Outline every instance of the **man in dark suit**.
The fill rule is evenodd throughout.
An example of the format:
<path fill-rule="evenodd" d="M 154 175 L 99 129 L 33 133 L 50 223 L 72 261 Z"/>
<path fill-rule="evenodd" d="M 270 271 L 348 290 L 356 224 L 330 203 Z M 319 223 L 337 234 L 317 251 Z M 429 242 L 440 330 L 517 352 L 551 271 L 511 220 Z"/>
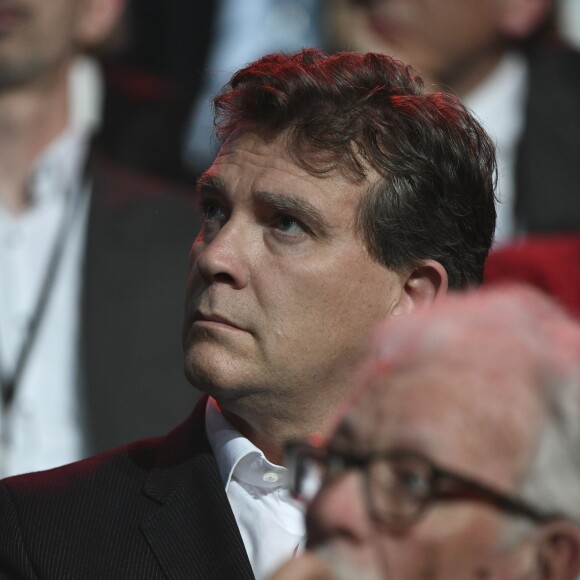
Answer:
<path fill-rule="evenodd" d="M 523 232 L 537 234 L 580 233 L 580 166 L 577 162 L 580 152 L 580 53 L 561 42 L 545 43 L 534 45 L 528 53 L 529 73 L 529 86 L 524 127 L 518 149 L 515 177 L 517 192 L 514 211 Z"/>
<path fill-rule="evenodd" d="M 193 203 L 181 190 L 157 180 L 129 173 L 102 158 L 93 144 L 103 118 L 98 97 L 102 88 L 96 62 L 83 56 L 85 51 L 98 44 L 109 34 L 123 8 L 122 0 L 36 2 L 20 0 L 0 7 L 0 475 L 54 467 L 141 437 L 162 434 L 188 413 L 196 397 L 180 370 L 181 350 L 178 337 L 188 249 L 199 225 Z"/>
<path fill-rule="evenodd" d="M 494 187 L 495 157 L 490 139 L 457 99 L 445 94 L 425 94 L 420 80 L 402 64 L 380 54 L 327 56 L 316 50 L 291 55 L 269 55 L 238 72 L 215 101 L 221 149 L 212 167 L 200 178 L 197 188 L 204 226 L 192 246 L 183 335 L 186 373 L 191 383 L 208 394 L 187 421 L 164 438 L 140 442 L 64 468 L 5 480 L 0 486 L 0 569 L 7 578 L 263 578 L 300 547 L 303 537 L 302 510 L 284 490 L 286 470 L 280 465 L 284 441 L 317 431 L 328 432 L 336 409 L 351 390 L 373 326 L 378 319 L 427 307 L 450 288 L 461 289 L 480 283 L 495 224 Z"/>
<path fill-rule="evenodd" d="M 577 161 L 580 155 L 580 54 L 564 43 L 556 34 L 556 9 L 554 0 L 519 1 L 515 0 L 440 0 L 436 2 L 416 0 L 337 0 L 326 4 L 330 45 L 335 49 L 347 48 L 356 51 L 378 50 L 408 62 L 437 89 L 447 89 L 459 95 L 481 121 L 496 143 L 499 173 L 498 188 L 499 203 L 496 242 L 503 243 L 526 234 L 549 234 L 580 231 L 580 167 Z"/>

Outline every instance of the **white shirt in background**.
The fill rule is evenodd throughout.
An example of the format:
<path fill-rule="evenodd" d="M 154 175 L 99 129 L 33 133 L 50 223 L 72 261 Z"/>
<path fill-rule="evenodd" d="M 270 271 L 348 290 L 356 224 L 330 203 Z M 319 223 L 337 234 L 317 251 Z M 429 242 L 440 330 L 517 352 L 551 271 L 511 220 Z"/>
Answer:
<path fill-rule="evenodd" d="M 81 280 L 90 188 L 82 176 L 90 135 L 97 123 L 100 93 L 93 90 L 98 84 L 98 72 L 91 61 L 80 59 L 73 67 L 70 79 L 71 119 L 67 128 L 38 158 L 28 186 L 29 204 L 23 213 L 12 215 L 0 203 L 0 359 L 3 373 L 12 373 L 39 295 L 40 289 L 63 216 L 81 198 L 70 227 L 53 287 L 37 336 L 20 381 L 10 411 L 5 412 L 0 401 L 0 477 L 54 467 L 82 458 L 85 452 L 79 401 L 79 328 Z"/>
<path fill-rule="evenodd" d="M 518 53 L 508 53 L 486 81 L 465 97 L 464 101 L 466 105 L 477 117 L 489 134 L 496 145 L 498 172 L 497 192 L 499 200 L 495 240 L 496 246 L 509 241 L 519 234 L 514 214 L 515 194 L 515 178 L 517 147 L 524 127 L 528 78 L 528 67 L 524 57 Z"/>
<path fill-rule="evenodd" d="M 223 415 L 216 401 L 210 397 L 206 406 L 206 430 L 209 442 L 217 462 L 221 477 L 255 575 L 258 580 L 267 578 L 284 562 L 290 559 L 299 549 L 305 536 L 304 507 L 291 497 L 287 489 L 287 469 L 269 462 L 261 451 L 233 427 Z"/>

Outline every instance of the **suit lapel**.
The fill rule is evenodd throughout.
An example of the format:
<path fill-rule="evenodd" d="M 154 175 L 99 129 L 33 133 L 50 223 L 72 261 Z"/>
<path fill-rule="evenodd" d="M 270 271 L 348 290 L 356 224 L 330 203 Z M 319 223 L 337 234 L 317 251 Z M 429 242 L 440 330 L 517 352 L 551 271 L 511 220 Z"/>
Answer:
<path fill-rule="evenodd" d="M 186 428 L 168 437 L 159 453 L 160 465 L 152 473 L 145 487 L 144 493 L 157 503 L 142 522 L 141 529 L 167 577 L 173 579 L 189 579 L 220 580 L 224 578 L 249 579 L 254 578 L 247 554 L 205 433 L 204 413 L 205 399 L 197 407 L 191 419 L 185 424 Z M 176 452 L 187 448 L 187 460 L 180 460 Z"/>

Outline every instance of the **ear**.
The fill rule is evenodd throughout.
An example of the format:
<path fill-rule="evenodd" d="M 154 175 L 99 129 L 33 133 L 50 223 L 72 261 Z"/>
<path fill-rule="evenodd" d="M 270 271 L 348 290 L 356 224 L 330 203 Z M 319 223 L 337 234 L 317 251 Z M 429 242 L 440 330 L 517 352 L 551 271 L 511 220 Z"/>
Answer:
<path fill-rule="evenodd" d="M 106 40 L 120 20 L 122 14 L 125 7 L 125 0 L 84 0 L 79 8 L 79 14 L 77 23 L 76 38 L 78 44 L 83 48 L 90 48 L 98 46 Z"/>
<path fill-rule="evenodd" d="M 502 11 L 500 18 L 500 27 L 504 35 L 508 38 L 515 40 L 523 40 L 529 37 L 548 17 L 553 7 L 553 0 L 500 0 L 503 2 Z"/>
<path fill-rule="evenodd" d="M 545 580 L 576 580 L 580 574 L 580 528 L 572 523 L 564 521 L 558 521 L 553 523 L 545 525 L 538 542 L 538 557 L 540 573 L 540 577 Z"/>
<path fill-rule="evenodd" d="M 448 276 L 444 267 L 438 262 L 434 260 L 429 260 L 424 262 L 406 276 L 401 295 L 398 303 L 392 311 L 392 315 L 406 314 L 418 308 L 429 306 L 446 294 L 448 287 Z"/>

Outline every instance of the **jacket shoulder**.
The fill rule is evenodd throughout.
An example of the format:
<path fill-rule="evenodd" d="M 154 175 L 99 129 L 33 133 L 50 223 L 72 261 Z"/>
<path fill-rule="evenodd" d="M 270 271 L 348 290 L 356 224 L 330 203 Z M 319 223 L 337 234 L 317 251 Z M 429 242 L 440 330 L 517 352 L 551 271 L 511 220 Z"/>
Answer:
<path fill-rule="evenodd" d="M 9 493 L 16 502 L 26 500 L 34 503 L 38 501 L 39 507 L 43 506 L 47 509 L 52 509 L 56 500 L 73 501 L 77 496 L 80 500 L 84 495 L 92 495 L 104 493 L 103 483 L 107 489 L 114 486 L 117 490 L 130 489 L 145 479 L 154 461 L 155 453 L 160 443 L 160 439 L 148 439 L 109 451 L 74 463 L 48 470 L 14 476 L 3 480 L 1 493 Z"/>
<path fill-rule="evenodd" d="M 90 571 L 102 566 L 98 561 L 105 554 L 116 555 L 121 549 L 144 553 L 143 540 L 139 532 L 139 523 L 148 501 L 140 491 L 153 463 L 158 440 L 148 440 L 55 469 L 12 477 L 0 482 L 0 578 L 36 578 L 34 571 L 56 578 L 77 577 L 94 577 Z"/>

